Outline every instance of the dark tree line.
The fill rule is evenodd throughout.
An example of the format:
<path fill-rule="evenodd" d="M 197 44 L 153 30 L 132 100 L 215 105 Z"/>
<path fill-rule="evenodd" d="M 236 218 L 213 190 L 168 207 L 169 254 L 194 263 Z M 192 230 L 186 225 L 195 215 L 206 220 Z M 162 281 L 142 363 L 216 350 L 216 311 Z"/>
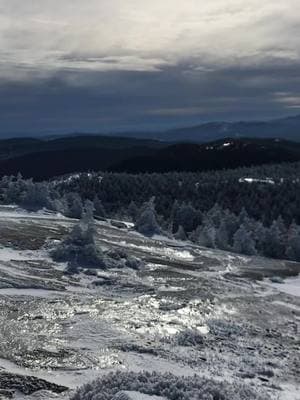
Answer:
<path fill-rule="evenodd" d="M 189 240 L 203 247 L 214 248 L 238 253 L 248 255 L 260 255 L 273 258 L 294 260 L 300 262 L 300 226 L 293 222 L 289 225 L 286 225 L 280 215 L 270 226 L 265 226 L 260 222 L 250 217 L 244 208 L 237 216 L 228 209 L 225 210 L 216 203 L 209 211 L 201 213 L 190 205 L 180 204 L 175 202 L 170 220 L 164 221 L 164 228 L 160 227 L 158 223 L 159 218 L 155 211 L 153 200 L 143 205 L 143 207 L 137 217 L 135 226 L 138 231 L 149 236 L 163 232 L 179 240 Z"/>
<path fill-rule="evenodd" d="M 61 193 L 74 192 L 92 200 L 97 194 L 108 214 L 119 214 L 124 217 L 132 201 L 138 208 L 155 195 L 156 212 L 165 219 L 170 218 L 174 202 L 189 204 L 201 212 L 206 212 L 217 203 L 224 209 L 228 209 L 238 215 L 244 207 L 250 217 L 260 221 L 265 225 L 269 226 L 281 215 L 286 224 L 290 224 L 293 220 L 300 225 L 300 163 L 289 163 L 291 164 L 271 165 L 258 167 L 202 173 L 184 173 L 144 174 L 134 175 L 122 173 L 80 174 L 77 179 L 65 179 L 57 182 L 56 187 Z M 270 180 L 266 182 L 247 181 L 243 178 L 250 178 L 264 181 L 266 177 Z"/>

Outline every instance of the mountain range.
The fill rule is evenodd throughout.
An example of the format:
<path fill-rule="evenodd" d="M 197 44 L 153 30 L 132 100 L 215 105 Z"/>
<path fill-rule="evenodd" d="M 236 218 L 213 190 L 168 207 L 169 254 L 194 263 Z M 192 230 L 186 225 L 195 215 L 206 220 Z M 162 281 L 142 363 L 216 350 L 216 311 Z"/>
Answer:
<path fill-rule="evenodd" d="M 273 163 L 290 162 L 300 161 L 300 142 L 295 142 L 279 139 L 227 138 L 205 143 L 172 143 L 152 140 L 85 135 L 85 136 L 72 136 L 50 140 L 30 139 L 13 139 L 0 141 L 0 176 L 9 175 L 16 175 L 19 171 L 24 177 L 39 180 L 47 179 L 57 176 L 76 172 L 93 171 L 104 171 L 138 173 L 145 172 L 194 171 L 202 171 L 224 169 Z"/>
<path fill-rule="evenodd" d="M 300 113 L 299 115 L 266 121 L 250 121 L 228 122 L 212 122 L 200 124 L 195 126 L 178 128 L 160 132 L 124 132 L 121 136 L 153 139 L 176 142 L 181 141 L 197 142 L 198 143 L 216 140 L 228 137 L 237 138 L 278 138 L 296 141 L 300 141 Z"/>

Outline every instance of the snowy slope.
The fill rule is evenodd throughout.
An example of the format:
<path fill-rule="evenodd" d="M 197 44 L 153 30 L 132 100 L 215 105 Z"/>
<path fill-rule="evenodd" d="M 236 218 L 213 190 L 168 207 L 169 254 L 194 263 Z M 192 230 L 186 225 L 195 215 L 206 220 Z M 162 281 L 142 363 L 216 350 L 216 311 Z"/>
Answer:
<path fill-rule="evenodd" d="M 64 264 L 53 263 L 47 252 L 53 241 L 61 239 L 75 222 L 58 215 L 49 215 L 45 212 L 29 215 L 22 211 L 11 208 L 0 210 L 0 389 L 1 385 L 1 371 L 34 376 L 72 389 L 100 375 L 116 369 L 139 371 L 143 370 L 169 372 L 178 375 L 197 375 L 257 387 L 273 399 L 287 399 L 297 390 L 297 354 L 295 350 L 299 321 L 300 299 L 291 292 L 285 293 L 276 287 L 254 279 L 259 273 L 267 277 L 299 272 L 299 264 L 233 255 L 229 253 L 201 248 L 186 242 L 178 242 L 162 237 L 146 238 L 128 229 L 119 229 L 106 222 L 97 222 L 97 244 L 103 248 L 120 249 L 144 260 L 145 267 L 138 271 L 125 268 L 72 276 L 64 274 Z M 69 393 L 55 395 L 47 391 L 49 398 L 65 398 Z M 44 391 L 26 398 L 47 398 Z"/>

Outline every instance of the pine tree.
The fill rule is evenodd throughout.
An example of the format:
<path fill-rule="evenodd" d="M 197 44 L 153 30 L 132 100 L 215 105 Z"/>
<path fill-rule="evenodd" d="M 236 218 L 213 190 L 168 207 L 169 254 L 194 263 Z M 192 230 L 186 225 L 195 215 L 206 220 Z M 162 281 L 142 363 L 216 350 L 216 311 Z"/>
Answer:
<path fill-rule="evenodd" d="M 135 228 L 138 232 L 147 236 L 152 236 L 156 234 L 160 234 L 161 230 L 158 224 L 154 205 L 154 199 L 151 199 L 151 200 L 143 205 L 141 211 L 140 215 L 137 218 L 137 220 L 135 224 Z"/>
<path fill-rule="evenodd" d="M 72 192 L 67 194 L 68 210 L 67 212 L 69 217 L 74 218 L 80 219 L 82 217 L 83 211 L 83 204 L 80 196 L 76 193 L 75 193 Z"/>
<path fill-rule="evenodd" d="M 102 202 L 97 195 L 96 195 L 93 200 L 94 206 L 94 211 L 95 215 L 102 218 L 106 218 L 107 216 L 104 206 L 103 206 Z"/>
<path fill-rule="evenodd" d="M 55 261 L 62 262 L 68 262 L 68 266 L 67 270 L 69 273 L 77 271 L 79 267 L 90 268 L 106 268 L 106 266 L 103 253 L 100 247 L 96 245 L 95 240 L 96 229 L 92 221 L 88 222 L 84 220 L 75 225 L 71 231 L 55 249 L 51 251 L 51 255 Z"/>
<path fill-rule="evenodd" d="M 17 178 L 15 179 L 12 177 L 9 181 L 7 189 L 5 191 L 4 195 L 4 199 L 5 203 L 10 204 L 20 204 L 21 201 L 23 196 L 27 189 L 27 185 L 32 181 L 27 181 L 23 180 L 21 174 L 18 174 Z"/>
<path fill-rule="evenodd" d="M 216 247 L 222 250 L 227 250 L 230 248 L 229 241 L 229 235 L 226 222 L 225 220 L 222 220 L 219 227 L 216 232 Z"/>
<path fill-rule="evenodd" d="M 266 237 L 266 233 L 267 229 L 265 228 L 261 222 L 257 221 L 253 221 L 252 226 L 252 236 L 255 242 L 255 244 L 257 251 L 259 254 L 263 254 Z"/>
<path fill-rule="evenodd" d="M 233 251 L 237 252 L 238 253 L 249 255 L 256 255 L 257 253 L 255 246 L 255 243 L 251 236 L 250 232 L 247 231 L 244 225 L 241 225 L 240 227 L 234 235 Z"/>
<path fill-rule="evenodd" d="M 195 230 L 188 235 L 189 240 L 190 240 L 195 243 L 198 243 L 199 238 L 202 230 L 202 226 L 199 225 Z"/>
<path fill-rule="evenodd" d="M 238 217 L 239 226 L 243 224 L 245 225 L 249 220 L 249 215 L 245 208 L 246 207 L 243 207 Z"/>
<path fill-rule="evenodd" d="M 128 207 L 128 214 L 132 221 L 135 222 L 139 212 L 139 210 L 135 202 L 133 201 L 131 201 Z"/>
<path fill-rule="evenodd" d="M 92 201 L 88 200 L 86 200 L 84 204 L 84 208 L 83 210 L 81 219 L 83 223 L 87 224 L 95 222 L 94 221 L 94 215 L 95 209 L 94 204 Z"/>
<path fill-rule="evenodd" d="M 288 230 L 287 246 L 286 251 L 286 256 L 290 259 L 294 261 L 300 261 L 300 226 L 296 225 L 294 221 L 290 226 Z"/>
<path fill-rule="evenodd" d="M 174 234 L 174 238 L 177 240 L 186 241 L 187 239 L 187 238 L 184 228 L 181 226 L 179 226 L 178 231 Z"/>
<path fill-rule="evenodd" d="M 211 222 L 214 226 L 216 228 L 218 228 L 219 227 L 223 217 L 223 211 L 221 207 L 220 207 L 218 203 L 214 203 L 216 204 L 207 212 L 206 216 Z"/>
<path fill-rule="evenodd" d="M 222 218 L 222 222 L 224 223 L 226 227 L 228 244 L 229 248 L 233 246 L 233 237 L 235 233 L 238 229 L 240 225 L 239 224 L 238 218 L 235 214 L 231 212 L 227 209 L 224 213 Z"/>
<path fill-rule="evenodd" d="M 196 209 L 190 204 L 183 203 L 183 204 L 179 206 L 175 204 L 177 210 L 173 210 L 174 214 L 173 221 L 173 226 L 175 230 L 179 228 L 179 226 L 182 226 L 186 232 L 192 232 L 201 222 L 200 213 L 196 211 Z"/>
<path fill-rule="evenodd" d="M 26 182 L 26 188 L 21 196 L 20 201 L 21 206 L 29 210 L 35 211 L 49 206 L 50 202 L 50 197 L 49 190 L 47 184 L 43 183 L 33 183 L 31 180 Z"/>
<path fill-rule="evenodd" d="M 286 251 L 286 245 L 285 240 L 286 238 L 284 237 L 279 225 L 277 221 L 274 221 L 271 226 L 271 227 L 266 230 L 264 248 L 264 255 L 274 258 L 283 259 L 285 255 Z"/>
<path fill-rule="evenodd" d="M 201 246 L 211 248 L 215 248 L 216 246 L 216 231 L 215 227 L 211 224 L 212 225 L 208 224 L 207 225 L 203 225 L 200 227 L 199 234 L 197 241 L 197 243 Z"/>

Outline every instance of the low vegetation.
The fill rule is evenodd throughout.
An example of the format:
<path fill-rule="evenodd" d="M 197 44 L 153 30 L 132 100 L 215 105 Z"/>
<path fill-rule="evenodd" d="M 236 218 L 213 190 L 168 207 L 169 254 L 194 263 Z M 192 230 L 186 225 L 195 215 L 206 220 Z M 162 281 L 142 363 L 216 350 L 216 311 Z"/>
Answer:
<path fill-rule="evenodd" d="M 267 400 L 268 397 L 258 393 L 255 388 L 245 385 L 230 384 L 225 382 L 218 382 L 197 376 L 185 377 L 178 377 L 169 373 L 164 374 L 153 372 L 154 373 L 144 372 L 139 373 L 129 372 L 116 372 L 101 377 L 95 381 L 85 385 L 73 396 L 72 400 L 113 400 L 118 393 L 124 391 L 130 391 L 139 392 L 141 396 L 144 394 L 152 396 L 161 396 L 168 400 L 253 400 Z"/>

